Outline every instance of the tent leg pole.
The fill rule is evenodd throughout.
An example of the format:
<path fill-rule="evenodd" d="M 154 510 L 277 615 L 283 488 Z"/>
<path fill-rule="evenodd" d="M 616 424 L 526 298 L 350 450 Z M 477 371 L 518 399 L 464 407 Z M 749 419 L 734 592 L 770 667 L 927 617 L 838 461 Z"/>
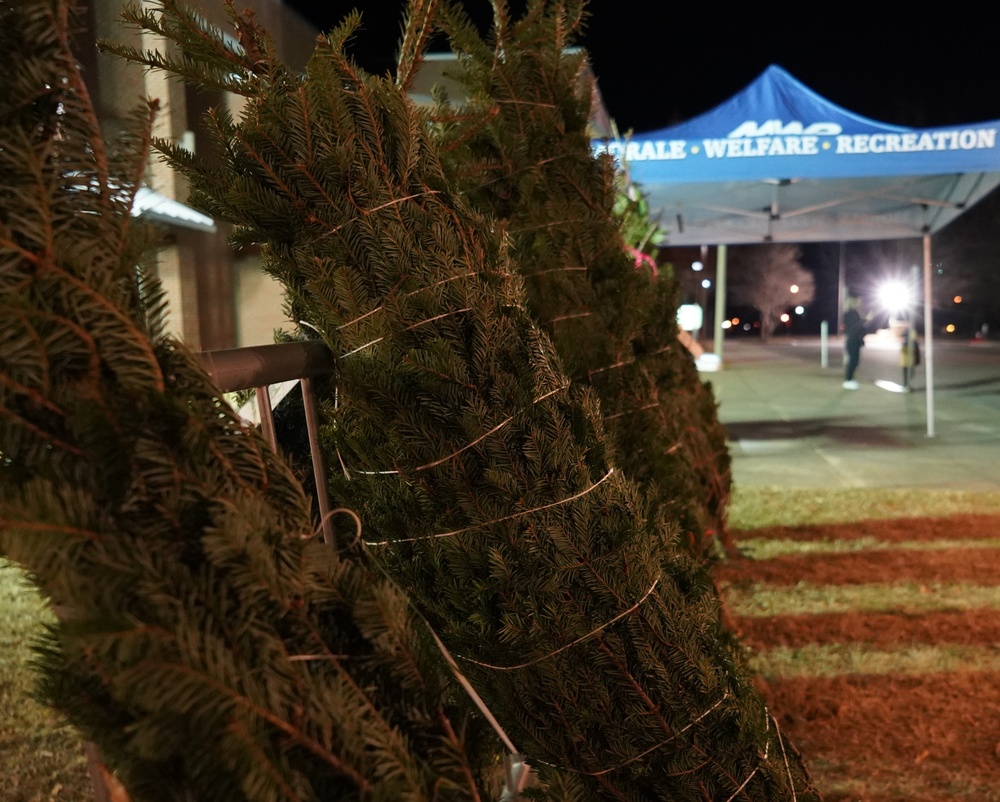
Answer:
<path fill-rule="evenodd" d="M 724 350 L 723 336 L 724 332 L 722 325 L 726 310 L 726 271 L 727 249 L 726 244 L 719 244 L 717 248 L 716 273 L 716 284 L 713 351 L 717 355 L 720 368 L 723 364 Z"/>
<path fill-rule="evenodd" d="M 837 313 L 835 327 L 835 331 L 839 331 L 840 322 L 843 320 L 843 315 L 844 311 L 843 307 L 847 292 L 846 289 L 846 262 L 845 241 L 840 241 L 839 246 L 838 271 L 838 290 Z"/>
<path fill-rule="evenodd" d="M 935 437 L 934 402 L 934 378 L 933 317 L 931 251 L 931 237 L 926 233 L 923 237 L 924 280 L 924 356 L 926 395 L 927 437 Z"/>

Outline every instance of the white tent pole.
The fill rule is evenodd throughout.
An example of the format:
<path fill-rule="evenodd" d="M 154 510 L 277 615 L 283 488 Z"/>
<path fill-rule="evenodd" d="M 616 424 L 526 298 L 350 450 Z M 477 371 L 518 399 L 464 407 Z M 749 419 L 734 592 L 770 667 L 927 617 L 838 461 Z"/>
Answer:
<path fill-rule="evenodd" d="M 724 330 L 722 325 L 726 310 L 726 272 L 727 246 L 720 243 L 717 247 L 716 274 L 716 284 L 713 351 L 717 355 L 720 367 L 723 363 L 724 342 L 723 338 Z"/>
<path fill-rule="evenodd" d="M 923 238 L 924 278 L 924 355 L 926 398 L 927 436 L 935 437 L 934 414 L 934 372 L 932 279 L 931 260 L 931 239 L 930 234 L 925 234 Z"/>
<path fill-rule="evenodd" d="M 835 326 L 835 331 L 839 332 L 840 323 L 843 319 L 843 315 L 844 311 L 843 307 L 846 294 L 846 265 L 845 242 L 840 240 L 839 247 L 838 270 L 838 291 L 837 310 Z"/>

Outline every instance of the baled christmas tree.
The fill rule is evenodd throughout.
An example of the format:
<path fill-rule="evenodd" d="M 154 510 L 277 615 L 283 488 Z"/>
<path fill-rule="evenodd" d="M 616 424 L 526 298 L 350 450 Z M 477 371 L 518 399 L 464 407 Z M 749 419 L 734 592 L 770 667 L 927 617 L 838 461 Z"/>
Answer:
<path fill-rule="evenodd" d="M 805 774 L 749 680 L 733 645 L 718 624 L 718 602 L 706 572 L 676 548 L 676 522 L 648 515 L 638 491 L 613 464 L 594 393 L 570 384 L 550 341 L 532 321 L 499 225 L 470 208 L 452 186 L 423 118 L 392 79 L 364 74 L 343 51 L 359 20 L 352 16 L 320 41 L 303 74 L 276 61 L 267 38 L 246 14 L 236 21 L 242 49 L 237 51 L 165 0 L 154 9 L 128 11 L 135 23 L 184 45 L 185 58 L 120 51 L 142 62 L 218 87 L 224 81 L 249 99 L 239 121 L 220 110 L 210 120 L 225 161 L 215 168 L 164 144 L 171 161 L 192 179 L 196 204 L 239 227 L 239 241 L 263 243 L 268 269 L 285 284 L 296 312 L 336 354 L 339 392 L 326 403 L 326 449 L 331 458 L 333 490 L 356 502 L 368 551 L 411 595 L 514 740 L 544 777 L 552 766 L 575 774 L 593 798 L 641 800 L 816 799 Z"/>
<path fill-rule="evenodd" d="M 58 619 L 41 646 L 42 694 L 95 742 L 134 800 L 268 802 L 280 800 L 480 800 L 499 796 L 498 743 L 453 684 L 433 641 L 396 587 L 316 540 L 308 502 L 285 463 L 224 404 L 194 358 L 164 334 L 155 281 L 136 266 L 150 240 L 129 215 L 136 184 L 146 159 L 148 121 L 138 120 L 132 137 L 111 148 L 103 141 L 68 41 L 78 12 L 71 3 L 13 0 L 0 9 L 0 45 L 11 60 L 0 76 L 0 542 L 0 552 L 23 566 L 56 608 Z"/>
<path fill-rule="evenodd" d="M 551 337 L 572 381 L 594 386 L 624 471 L 647 488 L 679 527 L 695 553 L 705 553 L 714 535 L 723 536 L 730 485 L 729 457 L 711 390 L 701 382 L 689 351 L 677 340 L 677 285 L 667 270 L 653 279 L 650 264 L 628 252 L 615 211 L 617 186 L 611 160 L 592 157 L 589 124 L 593 90 L 585 72 L 586 53 L 570 48 L 582 22 L 583 2 L 530 1 L 522 19 L 513 20 L 505 0 L 497 0 L 491 40 L 485 42 L 458 5 L 445 2 L 441 18 L 459 62 L 449 73 L 469 94 L 458 107 L 439 106 L 435 114 L 445 163 L 457 186 L 480 210 L 506 223 L 513 259 L 525 280 L 531 312 Z"/>

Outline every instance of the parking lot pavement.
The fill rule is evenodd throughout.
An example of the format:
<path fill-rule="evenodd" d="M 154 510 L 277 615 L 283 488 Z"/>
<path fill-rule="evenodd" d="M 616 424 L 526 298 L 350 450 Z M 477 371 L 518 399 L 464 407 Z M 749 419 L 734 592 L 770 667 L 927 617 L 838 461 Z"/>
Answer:
<path fill-rule="evenodd" d="M 755 339 L 726 340 L 721 371 L 701 374 L 713 386 L 723 424 L 727 427 L 736 486 L 821 487 L 917 487 L 977 491 L 1000 491 L 1000 343 L 935 342 L 932 404 L 933 436 L 928 436 L 926 365 L 919 367 L 909 394 L 892 391 L 901 380 L 898 341 L 874 335 L 867 338 L 857 375 L 859 390 L 842 388 L 842 355 L 839 338 L 830 338 L 825 367 L 819 338 L 779 338 L 766 345 Z"/>

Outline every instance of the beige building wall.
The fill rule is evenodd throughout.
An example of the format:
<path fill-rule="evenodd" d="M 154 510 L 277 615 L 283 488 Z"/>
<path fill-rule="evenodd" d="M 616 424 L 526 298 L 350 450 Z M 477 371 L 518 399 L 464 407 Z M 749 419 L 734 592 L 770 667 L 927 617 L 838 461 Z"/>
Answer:
<path fill-rule="evenodd" d="M 259 255 L 237 260 L 235 265 L 236 325 L 237 343 L 239 347 L 270 344 L 275 341 L 274 334 L 277 328 L 292 333 L 294 324 L 285 313 L 284 289 L 280 283 L 261 269 Z"/>
<path fill-rule="evenodd" d="M 282 313 L 282 292 L 276 282 L 258 271 L 256 258 L 240 259 L 228 244 L 229 226 L 217 223 L 215 232 L 199 231 L 172 225 L 166 227 L 163 247 L 157 252 L 155 266 L 165 292 L 169 308 L 168 330 L 197 351 L 273 342 L 273 328 L 289 326 Z M 166 50 L 167 43 L 152 35 L 140 33 L 120 23 L 121 0 L 90 0 L 90 37 L 81 37 L 81 60 L 107 138 L 113 138 L 144 98 L 155 98 L 160 103 L 153 134 L 210 157 L 208 142 L 200 131 L 200 117 L 210 106 L 237 99 L 191 90 L 178 81 L 111 57 L 95 54 L 94 41 L 104 38 L 126 42 L 142 49 Z M 313 49 L 316 31 L 280 0 L 241 0 L 238 9 L 250 8 L 273 37 L 281 57 L 295 66 L 303 65 Z M 144 182 L 152 189 L 180 202 L 187 201 L 188 182 L 153 155 L 146 167 Z M 208 21 L 230 30 L 222 0 L 188 0 L 188 5 L 199 8 Z"/>

